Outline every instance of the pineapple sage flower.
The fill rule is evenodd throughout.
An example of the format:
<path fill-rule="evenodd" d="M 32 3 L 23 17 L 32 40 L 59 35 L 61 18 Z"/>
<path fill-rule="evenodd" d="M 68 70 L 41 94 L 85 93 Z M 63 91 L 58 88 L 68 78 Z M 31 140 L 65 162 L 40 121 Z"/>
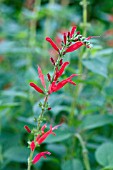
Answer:
<path fill-rule="evenodd" d="M 65 55 L 67 53 L 72 52 L 78 49 L 82 46 L 84 45 L 88 48 L 92 47 L 91 46 L 90 42 L 88 41 L 92 38 L 94 37 L 92 36 L 86 38 L 81 35 L 80 36 L 80 32 L 76 32 L 77 27 L 75 26 L 73 26 L 70 32 L 66 33 L 63 34 L 63 39 L 61 47 L 62 45 L 62 48 L 61 48 L 58 48 L 58 47 L 55 43 L 50 37 L 46 37 L 46 41 L 48 41 L 55 51 L 56 50 L 59 54 L 60 55 L 62 51 L 62 50 L 63 47 L 64 48 L 63 51 L 62 55 Z"/>
<path fill-rule="evenodd" d="M 69 64 L 69 62 L 66 62 L 62 63 L 62 64 L 60 69 L 57 68 L 59 67 L 56 67 L 56 72 L 55 70 L 54 78 L 52 82 L 50 81 L 49 89 L 47 90 L 46 90 L 46 86 L 44 78 L 44 75 L 43 75 L 40 67 L 38 67 L 38 71 L 39 77 L 43 86 L 45 90 L 45 91 L 49 92 L 47 93 L 50 94 L 59 90 L 68 83 L 73 84 L 71 85 L 76 85 L 76 83 L 74 83 L 71 79 L 76 76 L 78 76 L 78 74 L 73 74 L 69 77 L 57 83 L 59 77 L 61 77 L 65 70 L 65 69 Z M 45 92 L 38 86 L 32 82 L 30 82 L 30 87 L 31 85 L 34 89 L 40 93 L 44 94 Z M 51 80 L 50 74 L 49 73 L 47 74 L 48 80 Z"/>
<path fill-rule="evenodd" d="M 33 141 L 30 143 L 30 147 L 31 151 L 34 151 L 36 147 L 37 143 L 39 146 L 50 134 L 57 135 L 52 131 L 55 130 L 60 126 L 62 125 L 60 124 L 53 127 L 51 126 L 53 125 L 50 125 L 50 129 L 46 132 L 44 132 L 45 128 L 47 127 L 46 124 L 44 124 L 41 129 L 41 136 L 39 133 L 36 138 L 36 144 L 35 141 Z M 36 155 L 33 159 L 32 162 L 33 164 L 37 163 L 40 159 L 42 157 L 46 158 L 45 154 L 46 154 L 50 155 L 51 153 L 47 151 L 43 152 L 41 152 Z"/>
<path fill-rule="evenodd" d="M 43 152 L 38 153 L 34 158 L 33 157 L 32 163 L 35 164 L 39 161 L 41 157 L 47 158 L 46 157 L 45 155 L 48 154 L 46 155 L 51 155 L 51 153 L 47 151 Z"/>

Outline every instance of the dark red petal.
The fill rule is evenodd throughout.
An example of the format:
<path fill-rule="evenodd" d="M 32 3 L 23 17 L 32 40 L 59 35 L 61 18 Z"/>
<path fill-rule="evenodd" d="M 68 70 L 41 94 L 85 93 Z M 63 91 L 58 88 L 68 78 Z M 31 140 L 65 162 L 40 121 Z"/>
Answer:
<path fill-rule="evenodd" d="M 74 25 L 70 33 L 70 37 L 72 38 L 72 36 L 73 36 L 76 29 L 76 25 L 75 27 Z"/>
<path fill-rule="evenodd" d="M 44 94 L 43 90 L 35 84 L 32 82 L 30 82 L 30 86 L 34 88 L 34 89 L 40 93 Z"/>
<path fill-rule="evenodd" d="M 42 71 L 40 67 L 38 65 L 38 71 L 39 77 L 44 88 L 46 88 L 45 80 L 44 79 L 44 74 L 43 76 Z"/>
<path fill-rule="evenodd" d="M 32 133 L 31 132 L 30 128 L 26 125 L 24 127 L 28 133 Z"/>
<path fill-rule="evenodd" d="M 51 38 L 47 37 L 46 36 L 46 41 L 48 41 L 55 50 L 59 52 L 59 50 L 57 46 Z"/>
<path fill-rule="evenodd" d="M 84 43 L 79 41 L 77 42 L 69 47 L 68 47 L 64 53 L 64 54 L 69 52 L 73 52 L 74 51 L 81 47 L 83 44 Z"/>

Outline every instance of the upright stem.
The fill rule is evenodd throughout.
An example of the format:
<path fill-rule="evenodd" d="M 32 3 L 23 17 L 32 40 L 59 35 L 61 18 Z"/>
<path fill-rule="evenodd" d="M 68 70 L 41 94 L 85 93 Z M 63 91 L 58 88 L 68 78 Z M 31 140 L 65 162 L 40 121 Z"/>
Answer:
<path fill-rule="evenodd" d="M 87 0 L 83 0 L 82 3 L 83 1 L 83 29 L 84 27 L 83 32 L 83 36 L 87 37 L 86 36 L 87 32 Z"/>
<path fill-rule="evenodd" d="M 87 35 L 87 24 L 88 26 L 87 21 L 87 7 L 88 3 L 87 0 L 83 0 L 79 3 L 83 6 L 83 22 L 81 23 L 83 30 L 83 36 L 86 37 Z M 74 101 L 72 103 L 71 109 L 70 120 L 69 125 L 72 125 L 73 123 L 74 113 L 76 105 L 76 103 L 75 98 L 76 100 L 79 95 L 82 88 L 82 84 L 79 84 L 79 86 L 77 86 L 73 96 L 74 96 Z M 81 75 L 83 71 L 82 62 L 82 58 L 84 51 L 84 47 L 82 47 L 80 51 L 79 59 L 78 64 L 79 75 L 80 73 Z"/>
<path fill-rule="evenodd" d="M 77 134 L 74 135 L 78 138 L 78 139 L 81 145 L 82 149 L 83 159 L 86 170 L 91 170 L 89 161 L 87 147 L 86 149 L 85 143 L 81 135 L 77 133 Z"/>

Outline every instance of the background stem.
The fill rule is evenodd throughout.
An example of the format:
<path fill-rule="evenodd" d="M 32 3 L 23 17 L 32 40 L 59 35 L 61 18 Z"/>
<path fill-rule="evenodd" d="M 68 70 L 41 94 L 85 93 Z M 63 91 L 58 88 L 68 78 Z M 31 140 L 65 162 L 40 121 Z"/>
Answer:
<path fill-rule="evenodd" d="M 77 137 L 81 145 L 82 149 L 83 159 L 86 170 L 91 170 L 89 161 L 87 147 L 86 149 L 85 143 L 81 135 L 77 133 L 75 136 Z"/>

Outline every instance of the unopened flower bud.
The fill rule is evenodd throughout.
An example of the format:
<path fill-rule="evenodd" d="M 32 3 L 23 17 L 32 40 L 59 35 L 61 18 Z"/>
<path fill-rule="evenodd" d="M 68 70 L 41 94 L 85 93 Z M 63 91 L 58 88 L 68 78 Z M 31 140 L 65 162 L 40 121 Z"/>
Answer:
<path fill-rule="evenodd" d="M 51 107 L 49 107 L 48 110 L 51 110 Z"/>
<path fill-rule="evenodd" d="M 49 83 L 51 81 L 51 77 L 49 73 L 48 72 L 47 76 Z"/>
<path fill-rule="evenodd" d="M 55 62 L 53 58 L 51 56 L 50 60 L 53 65 L 55 65 Z"/>
<path fill-rule="evenodd" d="M 30 133 L 31 133 L 31 132 L 30 128 L 26 125 L 24 127 L 27 132 Z"/>
<path fill-rule="evenodd" d="M 63 63 L 63 59 L 61 59 L 59 65 L 60 67 Z"/>

